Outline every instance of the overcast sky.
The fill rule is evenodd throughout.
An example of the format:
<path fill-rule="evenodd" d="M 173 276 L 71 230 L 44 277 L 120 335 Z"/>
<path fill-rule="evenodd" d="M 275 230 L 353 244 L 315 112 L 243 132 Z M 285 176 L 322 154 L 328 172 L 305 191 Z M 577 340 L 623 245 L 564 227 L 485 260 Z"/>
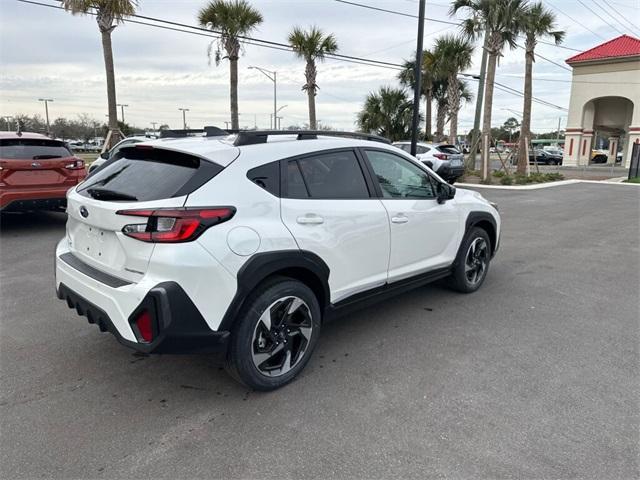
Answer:
<path fill-rule="evenodd" d="M 63 11 L 9 0 L 0 0 L 0 113 L 4 115 L 45 113 L 40 97 L 54 98 L 49 110 L 52 118 L 86 113 L 103 122 L 107 112 L 105 79 L 100 36 L 93 16 L 75 17 Z M 187 122 L 193 128 L 214 124 L 222 126 L 229 117 L 228 86 L 228 62 L 209 65 L 207 57 L 208 38 L 129 23 L 115 28 L 113 39 L 118 103 L 130 104 L 125 113 L 127 122 L 146 128 L 153 122 L 166 123 L 178 129 L 183 124 L 179 107 L 188 107 Z M 316 25 L 336 36 L 341 53 L 397 63 L 411 56 L 415 48 L 417 20 L 326 0 L 251 0 L 252 5 L 263 13 L 264 21 L 252 36 L 284 43 L 293 25 Z M 288 105 L 282 110 L 283 126 L 307 122 L 306 94 L 300 90 L 304 82 L 304 63 L 291 53 L 247 45 L 239 64 L 239 104 L 242 126 L 268 127 L 273 105 L 273 84 L 260 73 L 247 67 L 254 64 L 278 72 L 278 105 Z M 368 93 L 384 85 L 397 86 L 396 71 L 382 68 L 328 60 L 318 66 L 317 116 L 321 122 L 342 129 L 353 129 L 356 115 Z M 614 12 L 599 0 L 581 0 L 603 18 L 585 9 L 578 0 L 554 0 L 543 2 L 556 11 L 559 26 L 567 32 L 565 46 L 583 51 L 620 34 L 610 26 L 634 35 L 621 21 L 613 22 L 621 11 L 633 22 L 640 18 L 640 0 L 607 0 Z M 569 100 L 571 72 L 540 59 L 534 66 L 534 96 L 566 108 Z M 206 0 L 139 0 L 139 14 L 195 25 L 198 11 Z M 521 91 L 523 87 L 524 51 L 518 49 L 504 53 L 496 80 Z M 522 98 L 496 91 L 493 124 L 499 125 L 522 109 Z M 565 126 L 566 112 L 534 103 L 532 128 L 536 131 L 554 130 L 560 116 Z M 354 0 L 360 3 L 415 14 L 419 8 L 416 0 Z M 457 32 L 457 27 L 427 21 L 424 46 L 429 47 L 439 34 Z M 536 52 L 562 65 L 575 52 L 541 44 Z M 448 21 L 449 3 L 444 0 L 433 2 L 427 0 L 427 16 Z M 473 125 L 473 103 L 462 109 L 459 128 L 467 132 Z M 478 50 L 470 72 L 478 72 L 479 54 Z M 478 85 L 471 80 L 470 86 L 474 93 Z M 39 0 L 54 5 L 54 0 Z"/>

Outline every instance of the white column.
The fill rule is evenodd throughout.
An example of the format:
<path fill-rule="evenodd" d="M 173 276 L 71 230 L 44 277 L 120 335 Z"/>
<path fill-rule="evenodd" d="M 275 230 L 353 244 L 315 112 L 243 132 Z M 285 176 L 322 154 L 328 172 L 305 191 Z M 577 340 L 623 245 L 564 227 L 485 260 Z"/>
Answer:
<path fill-rule="evenodd" d="M 582 128 L 567 128 L 565 131 L 565 139 L 563 159 L 563 166 L 578 166 L 580 148 L 582 136 Z"/>
<path fill-rule="evenodd" d="M 609 137 L 609 144 L 608 159 L 607 163 L 610 164 L 615 164 L 618 149 L 619 137 L 615 136 L 616 137 Z"/>
<path fill-rule="evenodd" d="M 582 138 L 580 143 L 578 157 L 578 165 L 589 165 L 591 157 L 592 146 L 594 133 L 593 130 L 587 130 L 585 129 L 582 134 Z"/>

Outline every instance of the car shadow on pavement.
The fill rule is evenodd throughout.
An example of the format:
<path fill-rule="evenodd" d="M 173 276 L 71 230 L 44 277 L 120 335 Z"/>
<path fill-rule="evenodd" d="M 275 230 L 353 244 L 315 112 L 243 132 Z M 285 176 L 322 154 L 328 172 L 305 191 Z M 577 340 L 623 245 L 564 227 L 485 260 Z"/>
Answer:
<path fill-rule="evenodd" d="M 0 234 L 5 235 L 10 234 L 14 236 L 30 233 L 36 231 L 41 233 L 55 231 L 59 232 L 61 227 L 64 227 L 67 217 L 65 212 L 47 212 L 35 211 L 37 212 L 3 213 L 0 217 Z"/>

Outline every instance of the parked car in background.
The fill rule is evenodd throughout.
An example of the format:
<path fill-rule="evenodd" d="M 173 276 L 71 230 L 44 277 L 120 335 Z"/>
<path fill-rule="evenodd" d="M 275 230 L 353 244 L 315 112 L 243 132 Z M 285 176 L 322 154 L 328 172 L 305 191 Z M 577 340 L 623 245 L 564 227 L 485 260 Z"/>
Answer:
<path fill-rule="evenodd" d="M 464 174 L 464 156 L 455 146 L 446 144 L 435 144 L 419 142 L 416 149 L 416 157 L 440 176 L 448 182 L 452 184 Z M 393 145 L 408 153 L 411 153 L 411 142 L 405 141 L 393 143 Z"/>
<path fill-rule="evenodd" d="M 111 331 L 122 344 L 145 353 L 224 353 L 229 374 L 252 389 L 273 390 L 293 380 L 306 365 L 318 341 L 325 320 L 357 307 L 439 279 L 448 279 L 452 288 L 463 293 L 475 292 L 482 286 L 500 242 L 501 219 L 496 206 L 476 192 L 452 187 L 417 160 L 379 137 L 342 132 L 276 132 L 290 137 L 269 141 L 275 132 L 242 131 L 235 135 L 175 138 L 124 147 L 121 153 L 68 193 L 66 235 L 60 240 L 55 253 L 55 284 L 58 296 L 102 331 Z"/>
<path fill-rule="evenodd" d="M 557 154 L 553 154 L 547 151 L 539 149 L 535 149 L 529 152 L 529 163 L 532 164 L 536 163 L 546 165 L 558 165 L 562 164 L 563 156 Z"/>
<path fill-rule="evenodd" d="M 1 212 L 35 210 L 54 210 L 63 209 L 66 205 L 66 192 L 81 181 L 86 175 L 85 162 L 75 156 L 64 142 L 51 139 L 43 134 L 29 133 L 0 132 L 0 208 Z"/>
<path fill-rule="evenodd" d="M 114 157 L 122 148 L 136 144 L 144 141 L 148 141 L 151 139 L 144 137 L 127 137 L 119 142 L 108 151 L 104 152 L 95 160 L 90 164 L 88 171 L 89 174 L 94 173 L 93 172 L 108 160 Z"/>
<path fill-rule="evenodd" d="M 593 150 L 592 151 L 591 158 L 591 162 L 594 163 L 607 163 L 608 159 L 608 151 L 604 150 L 595 149 Z"/>
<path fill-rule="evenodd" d="M 563 156 L 564 153 L 562 149 L 557 147 L 549 146 L 544 146 L 543 149 L 546 152 L 553 155 L 559 156 Z"/>
<path fill-rule="evenodd" d="M 618 151 L 616 154 L 616 158 L 615 162 L 617 163 L 621 163 L 623 159 L 623 153 L 622 151 Z"/>

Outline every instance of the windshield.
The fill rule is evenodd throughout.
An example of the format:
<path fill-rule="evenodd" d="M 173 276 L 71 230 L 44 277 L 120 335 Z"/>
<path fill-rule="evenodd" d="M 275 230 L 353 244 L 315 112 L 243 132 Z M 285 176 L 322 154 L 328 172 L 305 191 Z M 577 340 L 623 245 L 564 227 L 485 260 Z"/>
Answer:
<path fill-rule="evenodd" d="M 25 139 L 17 138 L 15 139 L 4 139 L 0 140 L 0 158 L 4 160 L 24 160 L 47 159 L 70 157 L 72 156 L 71 151 L 67 148 L 63 142 L 53 140 L 41 139 Z"/>

